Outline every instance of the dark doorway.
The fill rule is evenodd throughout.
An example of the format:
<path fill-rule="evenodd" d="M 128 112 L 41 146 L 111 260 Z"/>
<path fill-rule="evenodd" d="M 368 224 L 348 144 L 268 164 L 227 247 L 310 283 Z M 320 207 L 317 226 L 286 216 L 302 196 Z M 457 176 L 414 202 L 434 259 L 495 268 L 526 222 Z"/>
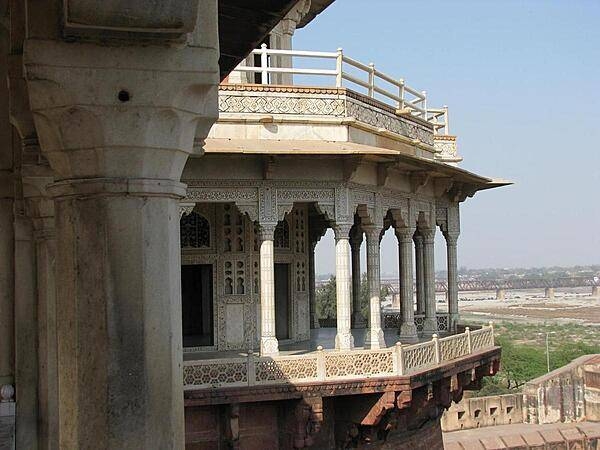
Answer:
<path fill-rule="evenodd" d="M 182 313 L 183 347 L 209 346 L 214 345 L 213 324 L 213 308 L 212 265 L 208 264 L 200 265 L 186 265 L 182 266 Z"/>
<path fill-rule="evenodd" d="M 289 293 L 290 289 L 289 276 L 289 264 L 274 264 L 275 286 L 275 299 L 276 335 L 277 339 L 289 339 L 290 335 L 289 329 L 290 307 L 290 297 Z"/>

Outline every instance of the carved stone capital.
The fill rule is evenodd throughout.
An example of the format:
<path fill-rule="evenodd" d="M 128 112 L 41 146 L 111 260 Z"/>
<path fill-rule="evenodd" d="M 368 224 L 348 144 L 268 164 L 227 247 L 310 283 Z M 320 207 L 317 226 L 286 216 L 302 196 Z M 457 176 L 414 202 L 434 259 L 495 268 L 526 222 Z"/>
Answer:
<path fill-rule="evenodd" d="M 421 235 L 423 239 L 423 243 L 426 244 L 432 244 L 434 243 L 436 230 L 435 228 L 424 228 L 419 230 Z"/>
<path fill-rule="evenodd" d="M 259 226 L 259 234 L 258 232 L 259 240 L 262 242 L 269 240 L 273 240 L 274 238 L 274 233 L 277 226 L 277 223 L 260 223 Z"/>
<path fill-rule="evenodd" d="M 192 151 L 195 133 L 204 138 L 217 116 L 218 52 L 215 48 L 136 46 L 102 46 L 89 43 L 72 43 L 36 39 L 25 41 L 23 57 L 30 103 L 41 148 L 59 179 L 122 178 L 140 178 L 178 181 L 188 156 Z"/>
<path fill-rule="evenodd" d="M 341 239 L 350 239 L 350 231 L 353 225 L 354 224 L 348 223 L 336 223 L 333 227 L 334 232 L 335 236 L 335 240 L 338 241 Z"/>
<path fill-rule="evenodd" d="M 373 244 L 377 243 L 378 247 L 382 236 L 382 229 L 379 227 L 374 226 L 372 227 L 364 227 L 364 230 L 367 241 L 367 245 Z"/>
<path fill-rule="evenodd" d="M 446 240 L 446 244 L 449 246 L 456 246 L 460 233 L 457 231 L 444 231 L 443 234 Z"/>
<path fill-rule="evenodd" d="M 408 243 L 412 243 L 413 241 L 413 237 L 415 232 L 415 228 L 407 227 L 397 227 L 399 228 L 395 228 L 395 233 L 398 240 L 399 244 Z"/>

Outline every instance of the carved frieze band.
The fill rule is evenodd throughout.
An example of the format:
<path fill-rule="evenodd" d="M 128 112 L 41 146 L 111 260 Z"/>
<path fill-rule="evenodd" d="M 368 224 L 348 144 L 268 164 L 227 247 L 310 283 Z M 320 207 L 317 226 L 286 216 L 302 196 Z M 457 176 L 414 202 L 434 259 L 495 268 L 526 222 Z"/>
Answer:
<path fill-rule="evenodd" d="M 402 117 L 371 104 L 367 101 L 361 101 L 358 94 L 348 95 L 344 93 L 333 95 L 325 91 L 316 93 L 288 92 L 263 92 L 233 91 L 229 89 L 222 89 L 219 93 L 219 109 L 220 113 L 261 114 L 278 114 L 324 116 L 335 117 L 352 117 L 358 121 L 377 128 L 382 128 L 389 131 L 434 146 L 433 130 L 425 125 Z"/>
<path fill-rule="evenodd" d="M 325 215 L 327 220 L 339 223 L 353 223 L 356 210 L 359 205 L 365 205 L 371 224 L 381 223 L 387 212 L 396 210 L 402 222 L 414 222 L 419 218 L 429 226 L 435 225 L 435 200 L 418 194 L 402 193 L 379 187 L 368 187 L 352 183 L 257 180 L 247 181 L 200 180 L 185 180 L 188 184 L 187 197 L 182 201 L 188 204 L 195 202 L 226 202 L 235 203 L 240 212 L 248 215 L 252 221 L 257 221 L 264 224 L 275 224 L 283 219 L 292 209 L 294 203 L 315 203 L 319 212 Z"/>

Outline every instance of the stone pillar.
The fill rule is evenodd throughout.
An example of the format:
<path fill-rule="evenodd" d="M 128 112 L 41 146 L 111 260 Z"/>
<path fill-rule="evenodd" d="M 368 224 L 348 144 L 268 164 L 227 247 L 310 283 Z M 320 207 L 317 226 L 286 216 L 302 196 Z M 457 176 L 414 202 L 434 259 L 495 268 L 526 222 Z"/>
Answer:
<path fill-rule="evenodd" d="M 414 319 L 413 271 L 413 262 L 412 258 L 413 250 L 413 242 L 414 228 L 398 228 L 396 231 L 399 247 L 399 262 L 400 284 L 401 311 L 400 332 L 400 340 L 404 343 L 413 343 L 417 341 L 417 331 Z"/>
<path fill-rule="evenodd" d="M 271 32 L 270 39 L 270 48 L 286 50 L 292 50 L 293 46 L 292 41 L 297 25 L 310 10 L 310 0 L 299 0 Z M 292 57 L 287 55 L 273 55 L 271 65 L 273 67 L 289 68 L 293 67 Z M 293 75 L 288 73 L 272 73 L 270 77 L 272 84 L 293 85 Z"/>
<path fill-rule="evenodd" d="M 425 299 L 425 317 L 423 329 L 423 334 L 428 336 L 437 332 L 436 302 L 435 293 L 435 276 L 434 253 L 435 229 L 425 229 L 420 232 L 423 236 L 424 283 Z"/>
<path fill-rule="evenodd" d="M 336 244 L 336 301 L 337 323 L 337 333 L 335 339 L 335 348 L 339 350 L 351 350 L 354 346 L 354 339 L 351 333 L 351 309 L 352 305 L 351 300 L 350 252 L 349 233 L 352 224 L 337 224 L 334 228 Z"/>
<path fill-rule="evenodd" d="M 179 236 L 179 201 L 185 194 L 185 185 L 179 182 L 187 157 L 193 151 L 194 138 L 204 139 L 217 114 L 218 59 L 216 2 L 206 1 L 198 11 L 198 3 L 183 1 L 173 14 L 185 11 L 192 14 L 191 32 L 177 46 L 160 41 L 136 41 L 136 32 L 130 32 L 114 46 L 92 41 L 67 42 L 42 38 L 26 40 L 23 55 L 31 108 L 42 149 L 56 175 L 57 182 L 47 188 L 55 200 L 57 309 L 61 313 L 57 324 L 60 448 L 180 449 L 184 447 L 184 417 L 183 410 L 180 247 Z M 100 7 L 79 2 L 79 15 L 97 17 L 90 8 Z M 130 17 L 139 18 L 144 4 L 131 4 Z M 184 30 L 190 30 L 189 17 L 181 17 Z M 103 12 L 115 6 L 102 3 Z"/>
<path fill-rule="evenodd" d="M 13 206 L 13 199 L 10 195 L 10 188 L 2 186 L 6 181 L 0 179 L 0 189 L 4 190 L 0 194 L 0 386 L 14 383 L 14 284 L 14 255 Z"/>
<path fill-rule="evenodd" d="M 591 292 L 592 297 L 600 297 L 600 286 L 592 286 L 592 294 Z"/>
<path fill-rule="evenodd" d="M 417 232 L 413 237 L 415 249 L 415 274 L 416 284 L 415 282 L 416 290 L 416 314 L 425 314 L 425 296 L 424 273 L 424 269 L 423 265 L 424 261 L 423 256 L 423 237 Z"/>
<path fill-rule="evenodd" d="M 57 361 L 56 306 L 55 261 L 56 254 L 54 220 L 54 206 L 52 201 L 46 198 L 40 197 L 28 199 L 31 214 L 33 221 L 36 252 L 37 280 L 38 357 L 39 433 L 39 449 L 59 449 L 58 373 Z"/>
<path fill-rule="evenodd" d="M 274 245 L 273 241 L 276 224 L 262 224 L 260 230 L 260 292 L 261 314 L 261 327 L 260 352 L 262 356 L 274 355 L 278 354 L 278 342 L 276 337 L 275 306 L 274 263 Z"/>
<path fill-rule="evenodd" d="M 14 226 L 15 232 L 15 303 L 14 307 L 15 327 L 15 371 L 16 407 L 16 435 L 15 439 L 17 448 L 38 449 L 38 358 L 37 301 L 35 259 L 35 247 L 31 219 L 24 215 L 16 213 Z"/>
<path fill-rule="evenodd" d="M 316 311 L 316 285 L 315 262 L 315 252 L 316 242 L 311 241 L 309 245 L 309 296 L 310 318 L 310 328 L 315 329 L 321 328 L 320 327 Z"/>
<path fill-rule="evenodd" d="M 458 232 L 452 232 L 448 231 L 444 233 L 444 235 L 446 241 L 447 255 L 447 281 L 448 321 L 448 332 L 455 332 L 459 316 L 458 303 L 458 283 L 457 248 Z"/>
<path fill-rule="evenodd" d="M 549 299 L 554 299 L 555 295 L 555 291 L 553 287 L 546 287 L 545 290 L 545 297 Z"/>
<path fill-rule="evenodd" d="M 361 245 L 363 240 L 362 235 L 362 230 L 356 230 L 352 235 L 350 239 L 352 271 L 351 269 L 352 283 L 352 322 L 353 328 L 365 328 L 366 323 L 365 318 L 361 310 L 361 275 L 360 252 Z"/>
<path fill-rule="evenodd" d="M 384 334 L 381 325 L 381 301 L 380 297 L 381 293 L 380 280 L 380 227 L 374 227 L 365 229 L 367 241 L 367 273 L 369 300 L 369 306 L 368 327 L 366 331 L 364 348 L 375 349 L 385 348 Z"/>
<path fill-rule="evenodd" d="M 499 289 L 496 289 L 496 300 L 505 300 L 505 289 L 501 288 L 497 288 Z"/>
<path fill-rule="evenodd" d="M 13 216 L 14 200 L 14 176 L 12 136 L 13 132 L 9 120 L 9 109 L 7 80 L 8 52 L 8 34 L 0 26 L 0 81 L 0 134 L 0 388 L 5 385 L 14 383 L 14 244 Z"/>

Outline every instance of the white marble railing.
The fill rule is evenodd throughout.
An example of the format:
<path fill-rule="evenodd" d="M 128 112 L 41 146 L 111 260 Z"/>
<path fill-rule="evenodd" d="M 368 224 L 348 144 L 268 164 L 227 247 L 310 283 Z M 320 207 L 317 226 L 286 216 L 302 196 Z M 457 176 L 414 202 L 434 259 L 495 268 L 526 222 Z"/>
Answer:
<path fill-rule="evenodd" d="M 382 315 L 382 325 L 384 329 L 399 329 L 401 321 L 401 312 L 384 312 Z M 438 331 L 448 331 L 448 315 L 443 313 L 439 313 L 436 315 Z M 414 314 L 414 321 L 418 333 L 422 333 L 425 318 L 425 314 Z"/>
<path fill-rule="evenodd" d="M 258 357 L 252 354 L 246 357 L 189 361 L 184 362 L 184 386 L 186 390 L 283 384 L 295 384 L 319 381 L 354 380 L 408 375 L 495 346 L 492 323 L 472 332 L 467 328 L 465 333 L 439 338 L 435 334 L 431 341 L 410 345 L 397 344 L 393 347 L 379 350 L 326 351 L 319 347 L 317 351 L 300 355 L 265 357 Z"/>
<path fill-rule="evenodd" d="M 344 87 L 350 87 L 357 91 L 397 108 L 399 112 L 405 111 L 410 114 L 431 123 L 434 129 L 434 134 L 443 135 L 449 135 L 449 126 L 448 107 L 436 108 L 428 108 L 426 92 L 417 90 L 407 85 L 404 79 L 388 75 L 375 68 L 373 63 L 365 64 L 348 56 L 340 48 L 335 52 L 309 51 L 273 49 L 268 49 L 265 43 L 260 48 L 253 50 L 252 54 L 260 57 L 255 66 L 243 65 L 238 66 L 235 71 L 260 75 L 260 84 L 276 84 L 277 77 L 271 77 L 276 74 L 301 75 L 307 77 L 315 76 L 335 79 L 334 86 L 339 88 Z M 304 60 L 309 67 L 276 67 L 273 63 L 279 57 L 284 57 Z M 331 61 L 330 68 L 314 68 L 324 66 L 318 63 L 319 60 Z"/>

